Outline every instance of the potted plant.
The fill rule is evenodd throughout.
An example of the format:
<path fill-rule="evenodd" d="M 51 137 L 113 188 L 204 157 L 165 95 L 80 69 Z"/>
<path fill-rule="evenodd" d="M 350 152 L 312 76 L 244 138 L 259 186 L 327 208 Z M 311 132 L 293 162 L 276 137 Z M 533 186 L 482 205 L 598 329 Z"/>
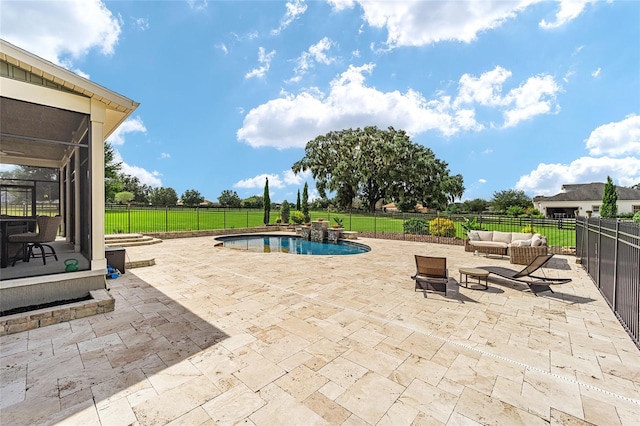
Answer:
<path fill-rule="evenodd" d="M 334 220 L 335 224 L 331 226 L 334 228 L 343 228 L 343 218 L 339 217 L 334 217 Z"/>

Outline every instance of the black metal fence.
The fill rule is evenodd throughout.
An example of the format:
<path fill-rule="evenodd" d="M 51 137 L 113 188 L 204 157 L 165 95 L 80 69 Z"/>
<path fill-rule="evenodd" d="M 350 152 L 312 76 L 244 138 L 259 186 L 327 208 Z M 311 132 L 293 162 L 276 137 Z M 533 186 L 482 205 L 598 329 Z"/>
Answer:
<path fill-rule="evenodd" d="M 640 224 L 628 221 L 624 221 L 579 217 L 576 222 L 576 256 L 580 258 L 583 266 L 594 281 L 603 296 L 636 344 L 640 348 Z"/>
<path fill-rule="evenodd" d="M 358 231 L 364 236 L 380 238 L 433 241 L 434 237 L 440 242 L 461 244 L 467 232 L 464 226 L 473 219 L 483 230 L 496 230 L 508 232 L 526 232 L 539 233 L 546 236 L 548 243 L 554 253 L 573 253 L 575 246 L 575 219 L 551 219 L 526 217 L 516 218 L 501 216 L 490 216 L 379 212 L 373 213 L 324 211 L 310 211 L 311 220 L 322 218 L 333 225 L 339 221 L 347 231 Z M 120 205 L 107 205 L 105 217 L 105 230 L 106 234 L 210 230 L 254 227 L 263 225 L 263 211 L 259 209 L 231 209 L 208 207 L 191 208 L 187 207 L 144 207 Z M 433 232 L 428 224 L 435 219 L 447 221 L 446 232 Z M 279 211 L 271 211 L 270 223 L 275 224 L 279 215 Z M 419 221 L 426 225 L 417 231 L 415 226 L 409 226 L 411 221 Z"/>

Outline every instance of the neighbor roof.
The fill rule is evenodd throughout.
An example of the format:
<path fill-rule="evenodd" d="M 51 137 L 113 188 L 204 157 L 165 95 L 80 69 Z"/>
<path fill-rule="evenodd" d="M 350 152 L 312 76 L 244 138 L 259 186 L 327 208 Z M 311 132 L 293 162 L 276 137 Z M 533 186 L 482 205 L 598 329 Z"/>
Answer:
<path fill-rule="evenodd" d="M 533 200 L 534 202 L 545 201 L 585 201 L 602 200 L 605 184 L 596 182 L 597 183 L 563 185 L 563 189 L 567 191 L 550 197 L 540 196 L 536 196 Z M 640 190 L 624 187 L 616 186 L 616 189 L 618 200 L 640 200 Z"/>

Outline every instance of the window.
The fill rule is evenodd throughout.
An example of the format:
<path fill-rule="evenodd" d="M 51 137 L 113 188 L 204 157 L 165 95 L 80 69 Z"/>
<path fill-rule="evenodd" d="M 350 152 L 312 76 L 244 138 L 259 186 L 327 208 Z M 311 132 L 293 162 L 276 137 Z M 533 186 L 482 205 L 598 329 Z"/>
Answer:
<path fill-rule="evenodd" d="M 599 213 L 600 206 L 599 205 L 595 205 L 593 206 L 592 207 L 592 212 L 595 213 Z"/>
<path fill-rule="evenodd" d="M 633 214 L 640 212 L 640 205 L 632 205 L 632 213 L 635 213 Z"/>

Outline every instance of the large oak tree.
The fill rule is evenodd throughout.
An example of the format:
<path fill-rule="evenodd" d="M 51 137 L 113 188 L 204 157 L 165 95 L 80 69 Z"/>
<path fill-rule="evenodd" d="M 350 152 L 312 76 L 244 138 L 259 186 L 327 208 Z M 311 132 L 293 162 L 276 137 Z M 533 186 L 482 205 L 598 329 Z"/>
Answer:
<path fill-rule="evenodd" d="M 375 209 L 376 202 L 383 199 L 393 200 L 404 205 L 414 205 L 421 202 L 424 206 L 442 209 L 446 207 L 448 201 L 460 196 L 464 190 L 462 175 L 450 176 L 447 163 L 437 159 L 431 149 L 412 142 L 406 132 L 389 127 L 386 131 L 371 125 L 362 129 L 349 129 L 329 132 L 308 142 L 305 149 L 305 156 L 293 165 L 292 169 L 295 173 L 310 170 L 315 181 L 317 189 L 321 197 L 326 197 L 327 190 L 336 192 L 335 200 L 341 208 L 350 208 L 354 197 L 360 197 L 372 213 Z"/>

